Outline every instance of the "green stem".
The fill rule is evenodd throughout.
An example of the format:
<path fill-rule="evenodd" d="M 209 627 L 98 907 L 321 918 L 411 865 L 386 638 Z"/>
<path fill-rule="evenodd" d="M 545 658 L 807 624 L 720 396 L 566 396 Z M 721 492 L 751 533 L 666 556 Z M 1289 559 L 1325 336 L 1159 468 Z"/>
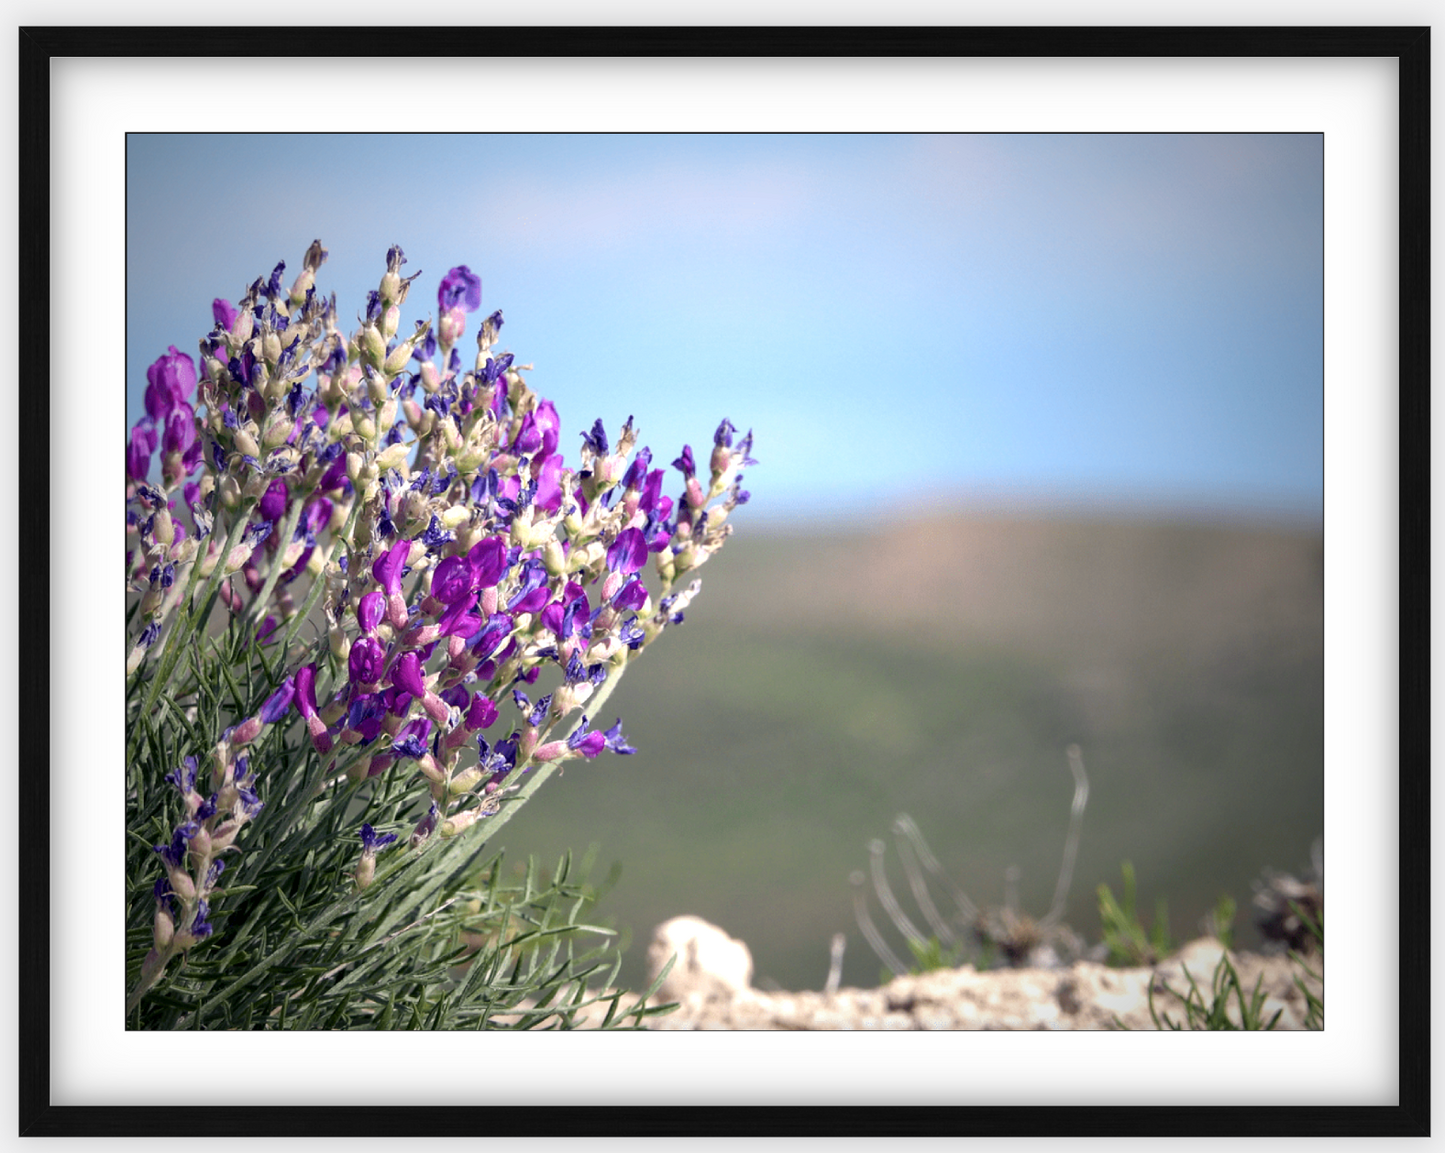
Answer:
<path fill-rule="evenodd" d="M 349 543 L 362 503 L 361 494 L 357 493 L 342 531 L 334 537 L 321 566 L 322 572 L 315 577 L 302 608 L 292 617 L 282 641 L 282 652 L 288 648 L 302 624 L 314 608 L 321 595 L 325 582 L 325 570 L 335 552 L 338 543 L 344 541 Z"/>
<path fill-rule="evenodd" d="M 297 527 L 302 511 L 303 499 L 299 494 L 294 500 L 285 520 L 279 531 L 276 553 L 262 589 L 253 600 L 245 616 L 247 631 L 260 620 L 283 571 L 285 555 Z"/>
<path fill-rule="evenodd" d="M 217 556 L 215 565 L 200 597 L 201 607 L 197 609 L 191 595 L 204 557 L 199 551 L 181 605 L 184 611 L 179 611 L 161 654 L 158 670 L 147 691 L 141 707 L 143 713 L 151 712 L 160 693 L 168 684 L 184 647 L 184 643 L 209 614 L 210 607 L 224 575 L 225 562 L 231 551 L 238 545 L 247 525 L 251 511 L 257 503 L 255 499 L 246 499 L 239 507 L 224 546 Z"/>

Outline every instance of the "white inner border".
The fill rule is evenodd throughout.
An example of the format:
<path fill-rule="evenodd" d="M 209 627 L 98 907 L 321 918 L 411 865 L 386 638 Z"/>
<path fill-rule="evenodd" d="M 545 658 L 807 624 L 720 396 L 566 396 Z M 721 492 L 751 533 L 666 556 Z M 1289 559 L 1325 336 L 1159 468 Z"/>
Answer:
<path fill-rule="evenodd" d="M 1086 60 L 486 61 L 437 60 L 361 61 L 62 59 L 52 65 L 52 313 L 58 334 L 77 321 L 93 354 L 52 360 L 52 778 L 68 797 L 94 797 L 86 813 L 58 803 L 52 830 L 52 1104 L 142 1104 L 197 1104 L 479 1104 L 497 1101 L 557 1104 L 1395 1104 L 1398 1075 L 1396 928 L 1398 823 L 1397 66 L 1390 60 Z M 118 673 L 86 700 L 84 725 L 73 721 L 75 672 L 120 663 L 115 559 L 123 549 L 118 506 L 103 479 L 118 475 L 124 430 L 123 313 L 118 306 L 77 311 L 76 285 L 97 301 L 124 284 L 124 132 L 216 129 L 244 102 L 259 111 L 303 76 L 307 93 L 324 93 L 325 123 L 336 130 L 406 129 L 419 121 L 413 99 L 389 111 L 385 93 L 485 93 L 486 122 L 512 130 L 1131 131 L 1310 131 L 1326 136 L 1326 822 L 1331 924 L 1328 1029 L 1322 1034 L 1153 1036 L 1094 1033 L 505 1035 L 226 1034 L 200 1041 L 122 1031 L 119 784 L 123 715 Z M 243 157 L 194 176 L 199 198 L 211 179 L 254 179 L 258 198 L 304 196 L 304 176 L 289 172 L 273 184 L 261 165 Z M 358 180 L 395 177 L 358 161 Z"/>

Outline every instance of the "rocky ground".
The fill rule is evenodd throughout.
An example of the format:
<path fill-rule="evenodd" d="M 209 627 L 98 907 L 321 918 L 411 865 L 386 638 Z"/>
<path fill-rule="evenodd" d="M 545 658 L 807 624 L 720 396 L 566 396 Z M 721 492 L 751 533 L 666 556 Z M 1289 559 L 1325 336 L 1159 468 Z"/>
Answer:
<path fill-rule="evenodd" d="M 900 977 L 877 989 L 840 988 L 834 992 L 765 992 L 750 987 L 752 964 L 746 945 L 699 918 L 685 916 L 659 926 L 648 954 L 654 974 L 674 951 L 679 958 L 653 1003 L 677 1000 L 679 1010 L 650 1020 L 654 1029 L 809 1030 L 867 1029 L 888 1030 L 935 1029 L 1063 1030 L 1156 1027 L 1149 1010 L 1148 987 L 1153 980 L 1155 1010 L 1188 1028 L 1181 1001 L 1163 988 L 1188 993 L 1187 970 L 1201 990 L 1206 1004 L 1213 1000 L 1211 981 L 1226 950 L 1216 939 L 1200 938 L 1154 968 L 1119 969 L 1085 961 L 1059 969 L 1012 969 L 977 971 L 971 966 Z M 1277 1029 L 1303 1029 L 1307 1011 L 1306 999 L 1295 981 L 1297 974 L 1317 996 L 1323 987 L 1287 957 L 1229 953 L 1247 1000 L 1257 983 L 1264 996 L 1263 1019 L 1279 1014 Z M 1240 1022 L 1237 997 L 1229 997 L 1228 1015 L 1234 1024 Z"/>

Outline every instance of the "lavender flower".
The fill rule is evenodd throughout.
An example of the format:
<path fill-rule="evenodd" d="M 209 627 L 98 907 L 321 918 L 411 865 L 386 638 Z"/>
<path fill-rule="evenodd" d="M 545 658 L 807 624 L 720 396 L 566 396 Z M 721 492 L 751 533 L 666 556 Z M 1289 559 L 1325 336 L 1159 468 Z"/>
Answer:
<path fill-rule="evenodd" d="M 476 275 L 464 264 L 450 270 L 439 284 L 438 301 L 439 310 L 444 313 L 459 307 L 468 312 L 474 311 L 480 306 L 482 286 L 480 277 Z"/>

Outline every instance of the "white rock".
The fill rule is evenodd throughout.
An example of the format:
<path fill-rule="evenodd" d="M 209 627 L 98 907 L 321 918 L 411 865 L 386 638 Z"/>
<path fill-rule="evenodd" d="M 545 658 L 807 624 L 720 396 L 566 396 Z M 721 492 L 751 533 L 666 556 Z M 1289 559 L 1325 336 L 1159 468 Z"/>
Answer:
<path fill-rule="evenodd" d="M 656 927 L 647 955 L 649 978 L 653 980 L 674 953 L 677 960 L 654 1000 L 685 1000 L 690 994 L 705 997 L 730 997 L 749 988 L 753 970 L 751 954 L 745 943 L 731 937 L 722 929 L 696 916 L 680 916 Z"/>

